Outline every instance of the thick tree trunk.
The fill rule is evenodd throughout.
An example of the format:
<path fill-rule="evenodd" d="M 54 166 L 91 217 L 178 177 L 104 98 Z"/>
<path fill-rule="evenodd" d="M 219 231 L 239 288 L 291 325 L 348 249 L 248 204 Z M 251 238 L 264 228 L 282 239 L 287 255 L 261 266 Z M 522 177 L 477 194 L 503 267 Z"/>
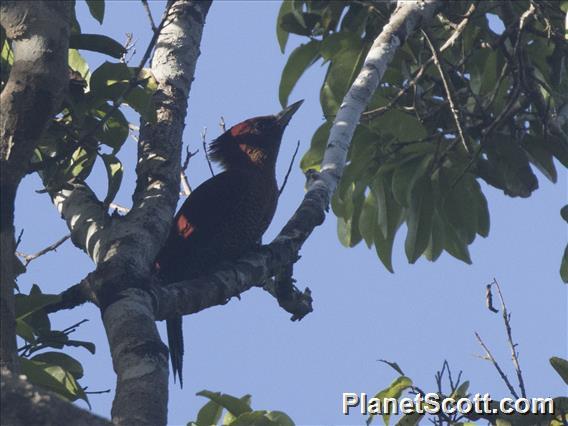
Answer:
<path fill-rule="evenodd" d="M 12 44 L 14 61 L 9 78 L 0 96 L 0 187 L 1 195 L 0 232 L 2 256 L 1 264 L 0 315 L 1 322 L 0 343 L 0 366 L 17 372 L 17 365 L 14 308 L 14 288 L 16 273 L 14 227 L 14 202 L 18 186 L 27 169 L 33 151 L 42 133 L 59 106 L 68 80 L 67 61 L 72 3 L 64 1 L 3 1 L 0 7 L 0 22 Z"/>

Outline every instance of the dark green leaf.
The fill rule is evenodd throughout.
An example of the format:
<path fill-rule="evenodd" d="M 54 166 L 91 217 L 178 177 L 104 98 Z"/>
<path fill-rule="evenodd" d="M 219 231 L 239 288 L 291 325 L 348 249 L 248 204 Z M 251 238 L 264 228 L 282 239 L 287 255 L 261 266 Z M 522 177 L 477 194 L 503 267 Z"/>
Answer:
<path fill-rule="evenodd" d="M 327 121 L 317 129 L 313 136 L 309 150 L 304 154 L 300 163 L 301 170 L 305 172 L 310 169 L 314 169 L 319 171 L 329 136 L 329 132 L 332 122 Z"/>
<path fill-rule="evenodd" d="M 42 294 L 38 286 L 34 283 L 29 295 L 19 294 L 15 294 L 15 315 L 16 319 L 23 319 L 27 317 L 31 314 L 39 310 L 48 305 L 59 302 L 62 298 L 58 295 L 48 294 Z"/>
<path fill-rule="evenodd" d="M 425 174 L 429 167 L 433 158 L 432 155 L 427 155 L 423 157 L 409 157 L 395 169 L 392 181 L 392 192 L 397 202 L 402 206 L 409 207 L 412 192 L 417 181 Z"/>
<path fill-rule="evenodd" d="M 279 89 L 279 99 L 282 106 L 283 107 L 287 106 L 289 96 L 297 82 L 306 69 L 318 59 L 320 42 L 316 40 L 312 40 L 306 44 L 303 44 L 296 48 L 290 55 L 282 73 Z"/>
<path fill-rule="evenodd" d="M 568 224 L 568 205 L 566 205 L 562 207 L 560 211 L 561 216 Z"/>
<path fill-rule="evenodd" d="M 104 0 L 86 0 L 89 10 L 92 16 L 101 24 L 103 23 L 104 16 L 105 10 L 105 4 Z"/>
<path fill-rule="evenodd" d="M 34 334 L 33 328 L 25 321 L 21 319 L 16 319 L 16 334 L 25 340 L 29 343 L 35 343 L 36 340 Z"/>
<path fill-rule="evenodd" d="M 22 373 L 26 375 L 31 382 L 41 387 L 44 387 L 57 393 L 61 396 L 71 401 L 81 399 L 89 403 L 86 395 L 83 390 L 78 384 L 72 374 L 60 367 L 20 357 L 19 360 Z"/>
<path fill-rule="evenodd" d="M 440 191 L 443 198 L 443 207 L 446 218 L 463 241 L 468 244 L 472 243 L 478 230 L 478 219 L 479 215 L 478 211 L 480 198 L 480 187 L 472 175 L 468 173 L 460 177 L 461 173 L 457 170 L 450 170 L 443 167 L 440 171 Z"/>
<path fill-rule="evenodd" d="M 369 125 L 371 129 L 384 135 L 389 135 L 401 142 L 408 142 L 422 139 L 426 137 L 427 133 L 426 129 L 416 116 L 401 111 L 396 109 L 390 109 L 382 115 L 370 121 Z"/>
<path fill-rule="evenodd" d="M 428 260 L 433 262 L 437 260 L 441 254 L 444 248 L 445 235 L 444 228 L 442 221 L 439 216 L 439 215 L 435 209 L 432 220 L 432 229 L 428 246 L 424 254 Z"/>
<path fill-rule="evenodd" d="M 32 361 L 41 362 L 52 365 L 55 365 L 60 367 L 72 374 L 75 379 L 80 379 L 83 375 L 83 368 L 81 363 L 72 357 L 64 353 L 60 352 L 45 352 L 31 358 Z"/>
<path fill-rule="evenodd" d="M 73 340 L 68 340 L 66 343 L 67 346 L 79 347 L 83 347 L 89 351 L 90 353 L 95 354 L 96 350 L 96 347 L 94 343 L 85 341 Z"/>
<path fill-rule="evenodd" d="M 196 395 L 205 397 L 218 404 L 224 408 L 236 417 L 237 417 L 244 413 L 252 411 L 251 407 L 246 403 L 240 399 L 230 395 L 217 392 L 213 392 L 205 390 L 197 393 Z"/>
<path fill-rule="evenodd" d="M 280 24 L 283 16 L 291 12 L 292 10 L 292 0 L 283 0 L 281 5 L 277 19 L 276 31 L 277 37 L 281 52 L 284 53 L 287 42 L 288 41 L 289 33 L 282 28 Z"/>
<path fill-rule="evenodd" d="M 118 151 L 126 140 L 129 133 L 128 122 L 120 110 L 116 109 L 106 121 L 104 125 L 96 133 L 98 139 L 104 144 L 112 148 L 114 153 Z M 95 112 L 96 116 L 101 120 L 105 117 L 112 111 L 112 107 L 104 102 Z"/>
<path fill-rule="evenodd" d="M 412 192 L 407 220 L 408 230 L 407 236 L 405 242 L 405 252 L 410 263 L 414 263 L 425 250 L 429 243 L 432 227 L 432 219 L 434 208 L 434 204 L 432 188 L 429 176 L 422 176 L 416 183 Z"/>
<path fill-rule="evenodd" d="M 114 199 L 120 187 L 122 179 L 123 173 L 123 169 L 122 164 L 119 159 L 115 156 L 111 154 L 102 154 L 101 156 L 103 160 L 107 174 L 108 186 L 107 195 L 103 203 L 108 206 Z"/>
<path fill-rule="evenodd" d="M 468 264 L 472 264 L 467 244 L 463 241 L 453 228 L 451 224 L 446 220 L 440 212 L 439 212 L 444 224 L 445 233 L 444 234 L 445 237 L 444 242 L 444 248 L 449 254 L 458 259 Z"/>
<path fill-rule="evenodd" d="M 126 53 L 126 49 L 118 42 L 107 36 L 99 34 L 71 34 L 69 42 L 69 47 L 73 49 L 93 51 L 101 53 L 119 59 Z"/>
<path fill-rule="evenodd" d="M 327 71 L 320 93 L 320 101 L 325 117 L 331 117 L 335 115 L 344 97 L 356 76 L 363 62 L 368 49 L 368 45 L 358 38 L 355 42 L 344 48 L 334 53 Z"/>
<path fill-rule="evenodd" d="M 555 183 L 557 180 L 557 172 L 553 160 L 552 153 L 546 149 L 547 143 L 532 135 L 527 135 L 523 140 L 522 146 L 525 150 L 532 164 L 534 164 L 551 182 Z"/>
<path fill-rule="evenodd" d="M 389 361 L 383 359 L 379 360 L 379 361 L 389 366 L 402 376 L 404 376 L 405 375 L 402 370 L 398 363 Z"/>
<path fill-rule="evenodd" d="M 279 25 L 282 30 L 291 33 L 307 36 L 311 34 L 311 30 L 309 30 L 302 14 L 294 10 L 293 11 L 282 15 L 279 19 Z"/>
<path fill-rule="evenodd" d="M 105 62 L 93 72 L 90 81 L 90 88 L 96 98 L 115 99 L 123 93 L 125 89 L 125 87 L 133 76 L 131 69 L 125 63 L 117 63 Z M 123 85 L 118 85 L 118 83 L 123 83 Z"/>
<path fill-rule="evenodd" d="M 568 244 L 565 248 L 563 256 L 561 261 L 560 272 L 561 277 L 564 283 L 568 283 Z"/>

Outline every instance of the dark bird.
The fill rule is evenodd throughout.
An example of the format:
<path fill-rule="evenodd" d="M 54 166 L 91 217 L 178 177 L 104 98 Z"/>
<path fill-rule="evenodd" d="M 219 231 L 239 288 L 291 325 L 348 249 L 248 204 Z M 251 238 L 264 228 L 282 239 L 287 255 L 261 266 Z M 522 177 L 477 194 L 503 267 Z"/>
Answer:
<path fill-rule="evenodd" d="M 244 121 L 230 128 L 209 145 L 210 159 L 223 167 L 224 171 L 207 180 L 193 191 L 176 214 L 168 239 L 156 259 L 156 270 L 165 284 L 198 277 L 214 270 L 220 262 L 233 260 L 257 247 L 275 212 L 279 193 L 275 173 L 275 167 L 284 129 L 304 101 L 298 101 L 276 115 L 256 117 Z M 182 372 L 183 352 L 182 318 L 178 316 L 167 320 L 168 342 L 174 378 L 179 377 L 180 385 L 183 386 Z"/>

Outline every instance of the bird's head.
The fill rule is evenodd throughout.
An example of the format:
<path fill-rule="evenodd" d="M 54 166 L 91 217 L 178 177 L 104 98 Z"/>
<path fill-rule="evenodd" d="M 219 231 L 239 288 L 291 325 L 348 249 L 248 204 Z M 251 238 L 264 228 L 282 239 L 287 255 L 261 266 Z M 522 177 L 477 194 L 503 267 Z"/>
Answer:
<path fill-rule="evenodd" d="M 250 167 L 251 165 L 262 168 L 274 168 L 276 161 L 283 133 L 291 118 L 303 103 L 301 100 L 289 106 L 276 115 L 253 117 L 233 126 L 212 142 L 209 147 L 209 152 L 211 160 L 221 164 L 226 170 L 241 167 Z"/>

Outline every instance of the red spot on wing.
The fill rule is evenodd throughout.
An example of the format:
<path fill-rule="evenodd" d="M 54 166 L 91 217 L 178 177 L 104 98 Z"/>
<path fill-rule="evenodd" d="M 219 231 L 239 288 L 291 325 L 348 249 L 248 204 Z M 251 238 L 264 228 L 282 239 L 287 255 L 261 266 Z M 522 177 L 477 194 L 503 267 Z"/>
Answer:
<path fill-rule="evenodd" d="M 185 239 L 189 238 L 189 237 L 195 230 L 195 228 L 182 213 L 177 220 L 177 227 L 179 235 L 180 235 Z"/>

